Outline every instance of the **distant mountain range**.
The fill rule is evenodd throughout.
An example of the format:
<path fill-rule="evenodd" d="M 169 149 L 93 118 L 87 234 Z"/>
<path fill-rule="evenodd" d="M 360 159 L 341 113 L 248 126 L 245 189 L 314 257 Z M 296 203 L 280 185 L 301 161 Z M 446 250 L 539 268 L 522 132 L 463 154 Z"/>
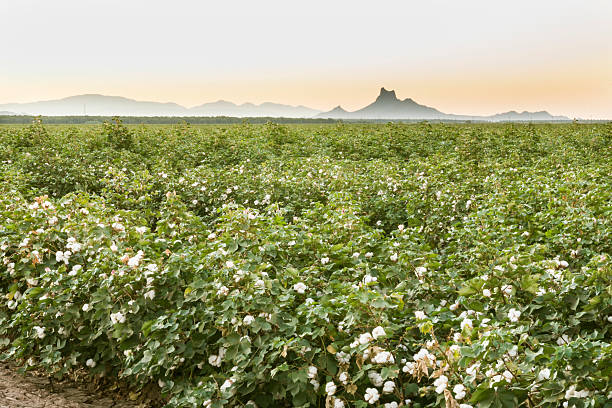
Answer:
<path fill-rule="evenodd" d="M 222 100 L 189 108 L 173 103 L 164 103 L 132 100 L 125 97 L 90 94 L 67 97 L 62 99 L 27 103 L 0 104 L 0 115 L 14 115 L 18 114 L 52 116 L 77 116 L 81 115 L 98 116 L 220 116 L 247 117 L 323 118 L 362 120 L 366 119 L 393 120 L 464 120 L 487 121 L 566 121 L 571 119 L 564 116 L 554 116 L 545 111 L 533 112 L 521 112 L 511 111 L 490 116 L 480 116 L 458 115 L 444 113 L 432 107 L 422 105 L 409 98 L 402 100 L 397 98 L 395 91 L 381 88 L 379 95 L 374 102 L 358 110 L 350 112 L 338 106 L 330 111 L 324 112 L 304 106 L 285 105 L 267 102 L 257 105 L 251 103 L 237 104 Z"/>
<path fill-rule="evenodd" d="M 316 117 L 321 118 L 346 119 L 402 119 L 417 120 L 421 119 L 440 120 L 465 120 L 488 121 L 527 121 L 531 120 L 542 121 L 548 121 L 571 120 L 564 116 L 554 116 L 545 111 L 535 112 L 529 112 L 525 111 L 521 113 L 514 111 L 507 112 L 489 116 L 478 116 L 447 114 L 440 111 L 434 108 L 419 104 L 413 100 L 409 98 L 402 100 L 398 99 L 394 90 L 388 91 L 383 87 L 375 101 L 367 106 L 356 111 L 350 112 L 338 106 L 328 112 L 319 113 Z"/>
<path fill-rule="evenodd" d="M 302 106 L 293 106 L 266 102 L 259 105 L 248 103 L 237 105 L 231 102 L 221 100 L 216 102 L 206 103 L 189 109 L 175 103 L 166 103 L 139 101 L 117 96 L 109 96 L 93 94 L 86 94 L 55 100 L 16 104 L 6 104 L 0 105 L 0 110 L 6 110 L 20 114 L 54 116 L 88 115 L 93 116 L 230 116 L 243 117 L 281 117 L 308 118 L 320 113 L 320 111 Z"/>

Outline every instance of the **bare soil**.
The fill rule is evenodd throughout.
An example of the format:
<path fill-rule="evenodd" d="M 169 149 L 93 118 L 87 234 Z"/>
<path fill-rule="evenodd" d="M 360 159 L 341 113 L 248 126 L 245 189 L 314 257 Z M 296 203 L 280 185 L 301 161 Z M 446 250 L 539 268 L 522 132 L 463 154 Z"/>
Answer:
<path fill-rule="evenodd" d="M 146 403 L 131 401 L 124 396 L 110 392 L 103 392 L 92 390 L 84 384 L 79 384 L 71 381 L 51 382 L 48 377 L 31 374 L 22 375 L 18 373 L 14 367 L 4 364 L 0 364 L 0 408 L 142 408 L 151 406 Z"/>

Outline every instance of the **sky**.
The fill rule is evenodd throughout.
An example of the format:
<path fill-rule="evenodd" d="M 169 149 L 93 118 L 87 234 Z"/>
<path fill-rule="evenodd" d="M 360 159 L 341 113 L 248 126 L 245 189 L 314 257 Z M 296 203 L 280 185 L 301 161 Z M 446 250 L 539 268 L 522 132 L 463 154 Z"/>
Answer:
<path fill-rule="evenodd" d="M 189 107 L 222 99 L 238 103 L 271 101 L 328 110 L 338 105 L 353 111 L 373 101 L 382 86 L 395 90 L 400 99 L 409 98 L 447 113 L 485 115 L 511 110 L 548 110 L 551 114 L 590 119 L 612 119 L 612 0 L 498 0 L 309 1 L 265 0 L 254 1 L 136 0 L 1 0 L 0 5 L 0 103 L 27 102 L 94 93 L 163 102 L 172 101 Z"/>

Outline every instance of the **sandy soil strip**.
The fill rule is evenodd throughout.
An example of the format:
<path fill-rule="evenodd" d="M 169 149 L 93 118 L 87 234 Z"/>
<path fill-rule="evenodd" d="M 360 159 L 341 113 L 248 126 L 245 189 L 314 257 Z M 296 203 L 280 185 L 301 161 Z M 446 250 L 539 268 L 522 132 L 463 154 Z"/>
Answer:
<path fill-rule="evenodd" d="M 108 395 L 87 391 L 84 387 L 74 383 L 64 382 L 52 386 L 48 379 L 29 374 L 25 376 L 17 373 L 15 369 L 5 364 L 0 364 L 0 408 L 127 408 L 146 407 L 146 405 L 138 405 L 130 401 L 118 401 L 116 396 Z"/>

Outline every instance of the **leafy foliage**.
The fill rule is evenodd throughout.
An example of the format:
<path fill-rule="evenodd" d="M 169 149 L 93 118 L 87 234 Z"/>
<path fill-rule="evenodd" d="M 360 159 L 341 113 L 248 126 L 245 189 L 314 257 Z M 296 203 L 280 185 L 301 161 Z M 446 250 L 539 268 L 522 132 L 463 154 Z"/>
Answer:
<path fill-rule="evenodd" d="M 293 126 L 277 125 L 129 127 L 118 122 L 92 127 L 0 127 L 0 356 L 60 377 L 81 368 L 93 376 L 119 377 L 137 387 L 157 383 L 168 406 L 315 406 L 514 407 L 606 407 L 612 397 L 612 319 L 611 202 L 609 125 L 365 125 Z"/>

